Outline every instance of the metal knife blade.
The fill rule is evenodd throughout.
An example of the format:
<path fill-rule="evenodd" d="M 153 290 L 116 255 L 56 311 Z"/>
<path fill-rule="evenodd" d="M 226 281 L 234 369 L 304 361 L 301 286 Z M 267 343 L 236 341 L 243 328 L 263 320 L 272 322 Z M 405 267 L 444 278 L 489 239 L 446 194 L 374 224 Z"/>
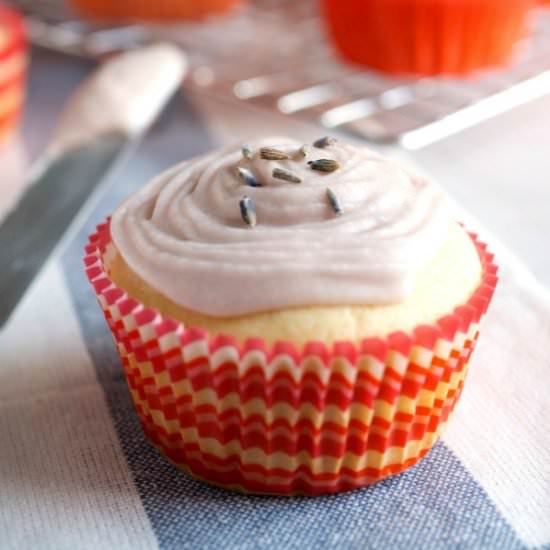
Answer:
<path fill-rule="evenodd" d="M 20 201 L 0 225 L 0 327 L 5 323 L 36 274 L 38 273 L 77 214 L 124 151 L 144 134 L 178 88 L 187 68 L 187 59 L 183 52 L 171 44 L 159 43 L 120 54 L 104 62 L 75 92 L 63 111 L 59 124 L 52 141 L 29 175 L 30 182 Z"/>
<path fill-rule="evenodd" d="M 121 134 L 110 134 L 64 154 L 52 162 L 27 189 L 17 205 L 7 216 L 0 226 L 0 327 L 5 323 L 32 281 L 44 264 L 79 211 L 129 147 L 131 141 L 128 136 Z"/>

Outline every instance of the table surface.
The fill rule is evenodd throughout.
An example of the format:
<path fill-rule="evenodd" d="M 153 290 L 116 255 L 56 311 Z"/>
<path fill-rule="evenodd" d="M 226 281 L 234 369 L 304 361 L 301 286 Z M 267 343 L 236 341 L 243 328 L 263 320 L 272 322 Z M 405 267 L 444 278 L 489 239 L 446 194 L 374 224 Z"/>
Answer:
<path fill-rule="evenodd" d="M 113 210 L 114 205 L 160 170 L 215 145 L 285 132 L 304 140 L 318 137 L 320 129 L 300 121 L 205 95 L 177 95 L 134 153 L 109 179 L 103 193 L 76 224 L 67 246 L 42 272 L 0 335 L 0 547 L 9 549 L 34 548 L 219 548 L 221 539 L 235 542 L 230 548 L 284 547 L 289 548 L 364 548 L 367 540 L 371 547 L 422 548 L 472 547 L 537 548 L 550 542 L 548 519 L 550 487 L 550 403 L 547 396 L 550 298 L 520 266 L 513 267 L 504 250 L 497 250 L 503 268 L 501 282 L 460 405 L 442 440 L 418 467 L 366 490 L 318 500 L 253 499 L 208 488 L 180 474 L 152 450 L 141 433 L 111 339 L 83 273 L 81 258 L 86 235 Z M 462 205 L 520 257 L 546 286 L 550 286 L 550 264 L 545 246 L 550 228 L 549 97 L 413 154 L 389 147 L 386 151 L 434 177 Z M 21 134 L 1 154 L 0 165 L 10 158 L 15 172 L 44 147 L 66 98 L 93 67 L 90 63 L 36 50 L 33 55 L 27 109 Z M 0 178 L 0 203 L 7 187 L 5 178 Z"/>

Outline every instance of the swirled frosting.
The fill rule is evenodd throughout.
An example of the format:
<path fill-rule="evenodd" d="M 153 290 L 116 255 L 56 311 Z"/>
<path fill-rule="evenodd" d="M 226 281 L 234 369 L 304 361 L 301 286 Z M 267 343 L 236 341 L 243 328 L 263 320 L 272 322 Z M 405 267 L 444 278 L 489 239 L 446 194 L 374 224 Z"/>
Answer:
<path fill-rule="evenodd" d="M 287 139 L 275 138 L 250 144 L 251 158 L 244 157 L 238 145 L 185 162 L 162 174 L 126 201 L 114 214 L 111 227 L 113 241 L 128 266 L 150 286 L 181 306 L 207 315 L 224 317 L 295 306 L 398 303 L 406 299 L 413 287 L 415 275 L 435 254 L 447 235 L 450 222 L 442 193 L 437 186 L 423 178 L 412 175 L 396 164 L 367 149 L 336 142 L 324 148 L 309 147 L 305 159 L 300 150 L 302 143 Z M 242 196 L 247 196 L 255 207 L 257 224 L 252 227 L 244 221 L 240 206 Z M 319 159 L 337 160 L 339 168 L 331 173 L 313 170 L 308 162 Z M 281 160 L 267 160 L 260 157 L 259 148 L 271 145 L 291 157 Z M 249 170 L 261 186 L 249 187 L 237 173 L 237 166 Z M 295 183 L 273 177 L 274 168 L 289 170 L 302 181 Z M 335 197 L 342 211 L 339 216 L 334 204 Z"/>

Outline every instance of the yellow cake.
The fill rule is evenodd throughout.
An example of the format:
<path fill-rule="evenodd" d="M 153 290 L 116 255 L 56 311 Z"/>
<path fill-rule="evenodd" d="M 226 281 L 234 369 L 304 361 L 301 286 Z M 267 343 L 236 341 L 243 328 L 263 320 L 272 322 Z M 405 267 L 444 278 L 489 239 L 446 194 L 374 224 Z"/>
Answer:
<path fill-rule="evenodd" d="M 432 324 L 457 306 L 466 302 L 479 285 L 481 278 L 481 267 L 479 257 L 471 240 L 463 228 L 453 221 L 450 225 L 448 237 L 436 255 L 417 275 L 412 293 L 405 301 L 395 304 L 373 305 L 368 304 L 331 306 L 316 305 L 288 308 L 232 317 L 213 317 L 190 310 L 172 301 L 146 283 L 128 267 L 120 253 L 115 256 L 110 267 L 111 278 L 119 286 L 148 306 L 156 308 L 167 316 L 182 321 L 186 326 L 201 327 L 213 334 L 229 334 L 242 341 L 259 335 L 269 343 L 284 340 L 300 345 L 312 340 L 319 340 L 330 344 L 339 340 L 358 342 L 367 337 L 381 337 L 396 331 L 410 331 L 419 325 Z"/>

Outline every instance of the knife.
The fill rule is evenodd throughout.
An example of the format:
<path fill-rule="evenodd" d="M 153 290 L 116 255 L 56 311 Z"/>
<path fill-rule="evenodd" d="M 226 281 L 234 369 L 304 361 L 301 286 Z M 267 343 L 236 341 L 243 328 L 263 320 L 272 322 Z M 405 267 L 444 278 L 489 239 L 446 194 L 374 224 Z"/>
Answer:
<path fill-rule="evenodd" d="M 0 327 L 6 322 L 33 280 L 54 250 L 78 213 L 98 188 L 99 184 L 150 125 L 179 86 L 186 68 L 186 58 L 178 48 L 167 44 L 158 44 L 118 55 L 105 63 L 79 88 L 65 110 L 51 144 L 33 168 L 25 192 L 0 225 Z"/>

